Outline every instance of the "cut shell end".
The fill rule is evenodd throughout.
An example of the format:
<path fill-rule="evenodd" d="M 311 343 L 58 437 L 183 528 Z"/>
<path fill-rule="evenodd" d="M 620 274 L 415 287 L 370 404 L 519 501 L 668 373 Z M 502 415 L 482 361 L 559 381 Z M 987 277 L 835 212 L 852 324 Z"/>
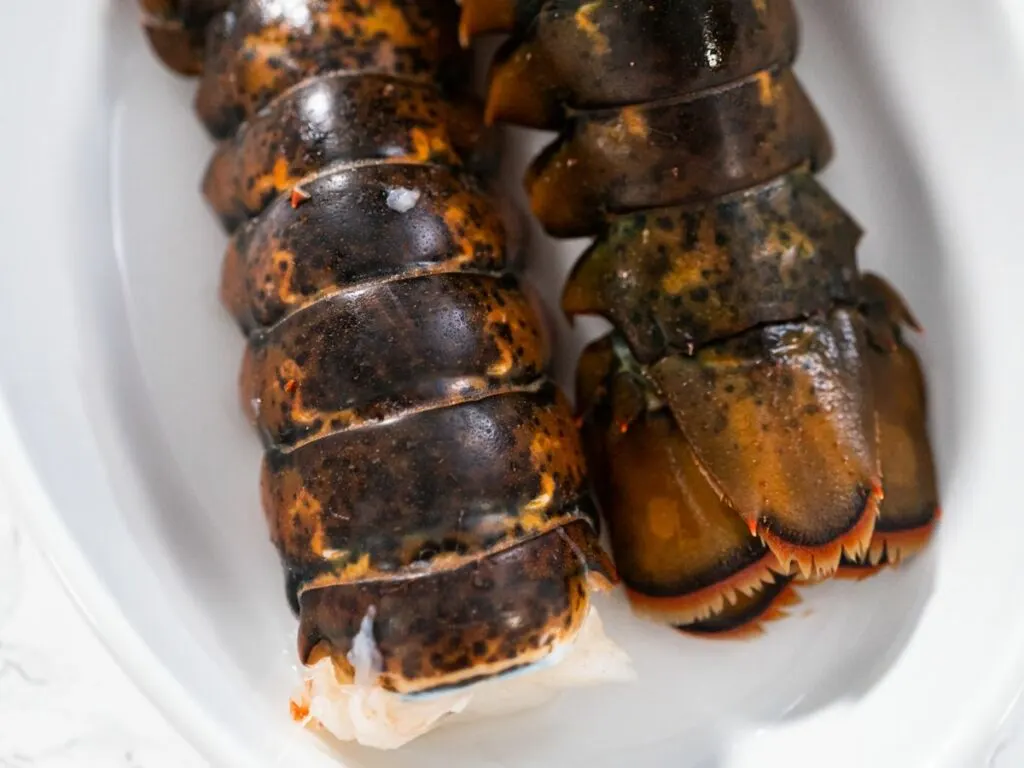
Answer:
<path fill-rule="evenodd" d="M 416 695 L 405 695 L 385 690 L 379 684 L 366 684 L 366 676 L 356 675 L 356 682 L 343 682 L 332 657 L 324 657 L 304 669 L 304 679 L 289 703 L 292 718 L 302 726 L 337 741 L 354 742 L 381 750 L 396 749 L 441 726 L 510 714 L 543 704 L 563 690 L 606 683 L 632 681 L 635 677 L 630 658 L 606 635 L 596 609 L 592 606 L 577 636 L 546 659 L 516 673 L 485 680 L 460 689 Z"/>

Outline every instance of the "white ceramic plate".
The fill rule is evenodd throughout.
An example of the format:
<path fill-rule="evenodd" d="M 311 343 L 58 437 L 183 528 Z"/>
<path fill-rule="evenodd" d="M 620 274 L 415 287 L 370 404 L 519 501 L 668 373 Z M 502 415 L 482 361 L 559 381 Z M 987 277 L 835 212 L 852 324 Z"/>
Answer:
<path fill-rule="evenodd" d="M 632 687 L 568 694 L 552 705 L 517 718 L 431 735 L 402 753 L 345 752 L 350 766 L 697 766 L 721 768 L 780 766 L 978 766 L 987 760 L 1000 719 L 1024 682 L 1024 635 L 1020 450 L 1024 427 L 1019 392 L 1024 376 L 1021 184 L 1024 177 L 1024 41 L 1013 0 L 804 0 L 805 44 L 799 70 L 832 126 L 839 154 L 825 181 L 868 229 L 862 262 L 889 275 L 905 292 L 929 331 L 920 344 L 930 380 L 945 516 L 938 542 L 914 565 L 858 585 L 837 582 L 807 591 L 795 619 L 775 625 L 762 641 L 711 645 L 633 621 L 619 599 L 606 606 L 610 630 L 634 656 L 641 679 Z M 242 340 L 218 305 L 215 291 L 223 239 L 196 188 L 210 146 L 188 109 L 192 86 L 160 69 L 142 42 L 131 0 L 4 2 L 0 76 L 4 93 L 2 219 L 7 236 L 0 283 L 0 470 L 41 542 L 114 653 L 177 725 L 219 766 L 330 765 L 311 738 L 291 726 L 284 704 L 294 678 L 294 627 L 257 501 L 258 446 L 236 406 L 235 381 Z M 557 250 L 537 238 L 533 264 L 552 298 L 580 242 Z M 565 374 L 579 337 L 565 336 Z"/>

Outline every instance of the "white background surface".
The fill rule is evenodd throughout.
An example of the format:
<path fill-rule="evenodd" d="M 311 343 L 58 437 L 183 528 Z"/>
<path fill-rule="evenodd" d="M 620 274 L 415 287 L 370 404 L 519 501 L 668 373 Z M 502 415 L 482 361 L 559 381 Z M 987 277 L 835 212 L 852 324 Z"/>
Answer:
<path fill-rule="evenodd" d="M 37 549 L 22 535 L 10 533 L 6 509 L 0 499 L 0 768 L 31 766 L 128 765 L 189 767 L 202 764 L 138 695 L 87 630 L 42 563 Z M 995 746 L 987 761 L 998 768 L 1018 768 L 1024 764 L 1024 751 L 1018 743 Z M 913 87 L 929 92 L 946 87 L 946 82 L 921 79 Z M 945 137 L 949 124 L 931 124 L 932 137 Z M 1008 719 L 1006 732 L 1019 732 L 1020 715 Z M 985 579 L 982 572 L 957 574 L 960 579 Z M 973 182 L 968 164 L 964 163 L 962 181 Z M 1004 0 L 1014 11 L 1021 11 L 1019 0 Z M 897 0 L 892 9 L 897 11 L 905 0 Z M 941 676 L 943 670 L 933 665 L 934 675 Z M 964 615 L 962 620 L 969 625 L 972 617 Z M 963 146 L 958 157 L 969 154 Z"/>

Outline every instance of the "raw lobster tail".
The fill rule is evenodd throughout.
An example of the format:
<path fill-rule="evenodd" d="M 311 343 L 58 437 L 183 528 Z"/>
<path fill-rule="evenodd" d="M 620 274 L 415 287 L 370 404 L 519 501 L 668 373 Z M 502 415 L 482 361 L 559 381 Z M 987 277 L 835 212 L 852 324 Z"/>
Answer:
<path fill-rule="evenodd" d="M 915 355 L 901 340 L 899 327 L 910 315 L 881 279 L 858 275 L 855 251 L 862 232 L 813 177 L 832 156 L 828 132 L 791 69 L 797 50 L 797 19 L 790 0 L 545 0 L 463 0 L 462 37 L 499 30 L 513 34 L 496 55 L 490 78 L 487 118 L 560 132 L 527 172 L 527 187 L 534 212 L 552 236 L 595 238 L 571 274 L 562 299 L 567 315 L 601 314 L 615 329 L 585 350 L 578 372 L 578 404 L 619 571 L 638 611 L 702 633 L 732 629 L 791 599 L 786 582 L 827 578 L 841 565 L 893 563 L 923 546 L 937 517 L 935 481 L 924 418 L 924 391 Z"/>
<path fill-rule="evenodd" d="M 206 24 L 204 65 L 183 61 L 181 48 L 156 47 L 179 70 L 202 69 L 197 111 L 220 144 L 204 181 L 205 196 L 232 235 L 223 270 L 222 298 L 249 338 L 241 379 L 242 401 L 266 445 L 262 482 L 265 514 L 285 567 L 290 597 L 300 617 L 300 656 L 306 664 L 330 657 L 342 683 L 356 679 L 354 640 L 370 627 L 376 657 L 373 683 L 406 695 L 449 688 L 539 662 L 575 636 L 588 612 L 590 590 L 616 578 L 596 540 L 581 448 L 569 404 L 547 379 L 550 347 L 535 306 L 514 275 L 516 255 L 494 203 L 470 170 L 488 162 L 491 137 L 460 88 L 454 7 L 444 0 L 298 0 L 286 2 L 146 4 L 193 42 Z"/>

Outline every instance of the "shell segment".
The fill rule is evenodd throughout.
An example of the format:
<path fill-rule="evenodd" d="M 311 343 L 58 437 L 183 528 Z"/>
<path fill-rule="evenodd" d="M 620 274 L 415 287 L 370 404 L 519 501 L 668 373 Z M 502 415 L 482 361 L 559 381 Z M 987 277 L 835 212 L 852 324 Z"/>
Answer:
<path fill-rule="evenodd" d="M 488 113 L 496 119 L 539 128 L 557 129 L 579 112 L 672 99 L 735 83 L 765 70 L 781 69 L 792 63 L 797 49 L 797 26 L 791 2 L 717 2 L 678 0 L 645 3 L 583 0 L 518 3 L 518 14 L 495 14 L 496 26 L 515 34 L 497 53 L 491 72 Z M 464 27 L 483 13 L 487 1 L 464 0 Z"/>
<path fill-rule="evenodd" d="M 734 193 L 769 181 L 800 165 L 809 164 L 815 171 L 827 162 L 832 150 L 821 121 L 790 70 L 784 70 L 749 79 L 730 87 L 696 96 L 575 114 L 558 140 L 545 149 L 530 168 L 526 184 L 534 212 L 549 233 L 559 237 L 579 237 L 598 233 L 609 215 L 666 206 L 690 204 Z"/>
<path fill-rule="evenodd" d="M 772 182 L 702 206 L 657 208 L 612 218 L 603 236 L 579 259 L 564 289 L 562 306 L 570 317 L 596 313 L 610 320 L 625 337 L 638 359 L 648 364 L 671 352 L 684 352 L 746 331 L 756 326 L 824 313 L 835 303 L 853 304 L 857 299 L 857 272 L 855 251 L 861 230 L 804 169 Z"/>
<path fill-rule="evenodd" d="M 143 28 L 154 52 L 169 68 L 183 75 L 197 75 L 202 73 L 205 41 L 205 28 L 212 19 L 227 10 L 231 0 L 139 0 L 144 15 Z"/>

